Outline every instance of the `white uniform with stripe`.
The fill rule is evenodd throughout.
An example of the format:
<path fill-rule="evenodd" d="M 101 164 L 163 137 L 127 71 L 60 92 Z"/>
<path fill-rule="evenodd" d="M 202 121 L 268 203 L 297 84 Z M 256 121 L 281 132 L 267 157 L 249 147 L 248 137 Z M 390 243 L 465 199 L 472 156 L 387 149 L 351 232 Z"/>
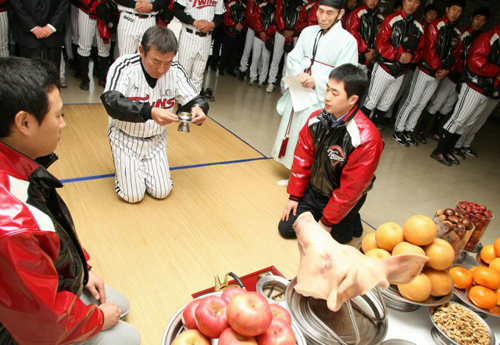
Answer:
<path fill-rule="evenodd" d="M 118 50 L 120 56 L 136 53 L 140 44 L 143 35 L 145 31 L 156 24 L 156 19 L 157 11 L 146 13 L 140 13 L 129 7 L 118 5 L 118 9 L 120 14 L 117 30 Z M 154 0 L 149 0 L 150 4 L 154 2 Z"/>
<path fill-rule="evenodd" d="M 467 148 L 471 147 L 472 141 L 474 140 L 475 136 L 485 123 L 493 111 L 497 106 L 499 104 L 500 100 L 496 99 L 489 98 L 483 108 L 478 115 L 473 121 L 467 128 L 468 128 L 462 135 L 455 146 L 457 148 L 465 147 Z"/>
<path fill-rule="evenodd" d="M 429 103 L 427 107 L 428 112 L 433 115 L 439 112 L 444 115 L 448 115 L 452 111 L 454 106 L 458 99 L 458 93 L 456 89 L 457 84 L 452 81 L 446 77 L 440 83 L 438 88 L 436 92 Z"/>
<path fill-rule="evenodd" d="M 196 88 L 198 94 L 201 90 L 203 81 L 203 75 L 210 51 L 212 37 L 210 33 L 202 37 L 197 34 L 202 34 L 195 26 L 183 23 L 179 39 L 179 43 L 178 58 L 180 63 L 186 70 Z M 212 22 L 215 15 L 220 15 L 225 13 L 225 9 L 223 0 L 176 0 L 176 2 L 183 6 L 185 12 L 195 20 L 205 20 Z"/>
<path fill-rule="evenodd" d="M 271 52 L 265 47 L 265 43 L 256 35 L 253 39 L 252 62 L 250 68 L 250 79 L 256 80 L 258 77 L 259 83 L 263 84 L 266 81 L 269 69 L 269 63 Z"/>
<path fill-rule="evenodd" d="M 8 57 L 9 55 L 9 33 L 8 12 L 6 11 L 2 11 L 4 12 L 0 12 L 0 57 Z"/>
<path fill-rule="evenodd" d="M 385 114 L 385 118 L 391 118 L 392 116 L 394 107 L 397 102 L 401 99 L 400 104 L 399 102 L 400 105 L 404 104 L 408 96 L 409 90 L 409 86 L 413 77 L 414 73 L 414 71 L 410 69 L 408 69 L 404 75 L 403 80 L 394 100 L 392 104 Z"/>
<path fill-rule="evenodd" d="M 249 28 L 248 27 L 245 40 L 245 44 L 244 48 L 240 62 L 240 72 L 244 73 L 246 72 L 248 67 L 247 67 L 250 55 L 253 49 L 254 44 L 255 32 L 253 29 Z"/>
<path fill-rule="evenodd" d="M 404 80 L 405 74 L 402 75 L 396 78 L 384 70 L 379 63 L 375 63 L 371 77 L 370 84 L 364 104 L 365 107 L 371 110 L 377 109 L 381 111 L 386 112 L 393 104 Z"/>
<path fill-rule="evenodd" d="M 106 58 L 110 55 L 110 50 L 111 46 L 110 42 L 105 44 L 100 35 L 97 24 L 97 20 L 90 17 L 88 13 L 86 13 L 80 9 L 78 15 L 78 26 L 80 31 L 79 33 L 78 54 L 84 57 L 89 57 L 91 53 L 92 45 L 94 38 L 97 43 L 98 56 Z"/>
<path fill-rule="evenodd" d="M 74 45 L 78 45 L 79 35 L 78 19 L 80 11 L 78 7 L 71 4 L 70 7 L 70 20 L 71 24 L 70 29 L 71 27 L 71 40 Z"/>
<path fill-rule="evenodd" d="M 154 120 L 149 120 L 143 123 L 133 123 L 110 118 L 108 134 L 116 170 L 115 188 L 119 196 L 129 202 L 134 203 L 142 200 L 146 191 L 155 198 L 165 198 L 171 191 L 173 184 L 170 173 L 166 150 L 167 144 L 167 134 L 165 126 L 160 126 Z M 174 62 L 167 73 L 158 79 L 155 87 L 151 88 L 146 79 L 141 63 L 141 59 L 139 53 L 118 58 L 109 69 L 105 92 L 112 90 L 120 92 L 129 99 L 147 102 L 153 106 L 174 110 L 175 102 L 185 104 L 198 95 L 185 70 L 178 62 Z"/>

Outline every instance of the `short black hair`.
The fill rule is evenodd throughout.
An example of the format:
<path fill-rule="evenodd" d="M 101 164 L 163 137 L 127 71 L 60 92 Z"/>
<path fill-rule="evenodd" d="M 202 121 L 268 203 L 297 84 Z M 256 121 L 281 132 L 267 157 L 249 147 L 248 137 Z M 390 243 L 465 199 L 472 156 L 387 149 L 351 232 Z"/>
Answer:
<path fill-rule="evenodd" d="M 31 59 L 15 57 L 0 58 L 0 138 L 6 137 L 11 134 L 11 127 L 14 122 L 16 114 L 21 111 L 25 111 L 35 117 L 39 123 L 42 123 L 49 110 L 49 106 L 48 93 L 54 89 L 60 87 L 60 77 L 57 69 L 52 62 L 36 58 Z"/>
<path fill-rule="evenodd" d="M 478 15 L 480 15 L 484 16 L 489 20 L 491 16 L 491 13 L 488 7 L 481 7 L 477 9 L 476 9 L 473 14 L 472 17 L 473 18 Z"/>
<path fill-rule="evenodd" d="M 167 53 L 172 52 L 176 53 L 178 49 L 178 43 L 174 33 L 166 27 L 155 25 L 146 30 L 142 38 L 141 43 L 145 55 L 148 53 L 152 46 L 156 47 L 156 49 L 162 53 Z"/>
<path fill-rule="evenodd" d="M 447 6 L 449 8 L 453 6 L 458 6 L 462 8 L 463 9 L 465 9 L 466 3 L 466 1 L 464 0 L 449 0 Z"/>
<path fill-rule="evenodd" d="M 336 68 L 331 71 L 329 78 L 344 83 L 344 88 L 346 92 L 348 97 L 356 95 L 361 99 L 366 92 L 369 85 L 369 81 L 367 76 L 365 72 L 360 67 L 353 64 L 343 64 Z"/>
<path fill-rule="evenodd" d="M 393 11 L 395 11 L 398 7 L 403 6 L 403 0 L 395 0 L 394 4 L 393 5 Z"/>
<path fill-rule="evenodd" d="M 423 11 L 424 16 L 430 11 L 434 11 L 438 12 L 438 10 L 437 6 L 433 4 L 431 4 L 427 5 L 424 9 L 424 13 Z"/>

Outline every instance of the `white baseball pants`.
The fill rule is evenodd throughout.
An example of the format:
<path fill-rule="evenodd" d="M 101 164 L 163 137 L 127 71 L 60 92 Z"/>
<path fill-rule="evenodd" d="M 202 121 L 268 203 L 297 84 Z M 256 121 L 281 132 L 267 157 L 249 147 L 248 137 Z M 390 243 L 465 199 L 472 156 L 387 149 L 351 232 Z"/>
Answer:
<path fill-rule="evenodd" d="M 245 44 L 242 56 L 240 62 L 240 70 L 243 74 L 247 71 L 247 67 L 250 55 L 252 51 L 254 43 L 255 31 L 249 28 L 248 27 L 245 40 Z"/>
<path fill-rule="evenodd" d="M 427 107 L 427 111 L 431 114 L 435 114 L 439 112 L 444 115 L 448 114 L 452 111 L 455 104 L 458 99 L 458 94 L 456 91 L 456 84 L 447 77 L 441 81 L 437 90 L 433 97 L 431 99 Z"/>
<path fill-rule="evenodd" d="M 96 19 L 92 19 L 89 15 L 81 10 L 79 10 L 78 23 L 80 30 L 78 48 L 77 50 L 78 54 L 84 57 L 89 57 L 91 53 L 92 45 L 95 37 L 97 43 L 98 55 L 100 57 L 108 57 L 110 54 L 111 44 L 109 43 L 106 44 L 101 37 L 98 28 Z"/>
<path fill-rule="evenodd" d="M 387 72 L 377 63 L 375 63 L 366 99 L 364 103 L 365 107 L 371 110 L 378 109 L 381 111 L 386 112 L 391 107 L 395 100 L 404 78 L 404 74 L 396 78 L 394 77 Z"/>
<path fill-rule="evenodd" d="M 118 50 L 120 56 L 136 53 L 138 49 L 144 33 L 147 29 L 155 25 L 156 25 L 156 15 L 151 15 L 146 18 L 138 18 L 135 14 L 123 11 L 121 11 L 117 29 Z"/>
<path fill-rule="evenodd" d="M 269 63 L 271 52 L 265 47 L 265 43 L 258 37 L 254 37 L 252 56 L 252 62 L 250 68 L 250 79 L 257 79 L 258 77 L 260 83 L 265 83 L 268 74 L 269 68 Z"/>
<path fill-rule="evenodd" d="M 0 12 L 0 57 L 8 57 L 9 55 L 9 33 L 8 12 L 6 11 L 4 12 Z"/>

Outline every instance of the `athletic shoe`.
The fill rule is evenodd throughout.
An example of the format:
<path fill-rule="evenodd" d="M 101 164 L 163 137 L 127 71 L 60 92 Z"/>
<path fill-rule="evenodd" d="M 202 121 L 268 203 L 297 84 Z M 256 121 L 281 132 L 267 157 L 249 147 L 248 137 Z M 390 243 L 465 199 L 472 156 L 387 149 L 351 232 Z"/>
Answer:
<path fill-rule="evenodd" d="M 419 146 L 419 145 L 414 136 L 413 137 L 413 133 L 409 131 L 404 131 L 403 134 L 408 143 L 412 146 Z"/>
<path fill-rule="evenodd" d="M 466 159 L 465 155 L 462 150 L 461 148 L 456 148 L 454 149 L 453 150 L 453 155 L 454 155 L 462 159 Z"/>
<path fill-rule="evenodd" d="M 275 87 L 276 86 L 272 83 L 269 83 L 266 88 L 266 92 L 268 93 L 272 93 Z"/>
<path fill-rule="evenodd" d="M 404 135 L 402 132 L 395 132 L 392 138 L 395 141 L 401 145 L 408 148 L 409 144 Z"/>
<path fill-rule="evenodd" d="M 463 147 L 462 150 L 463 153 L 469 156 L 477 158 L 478 157 L 478 153 L 474 151 L 471 147 Z"/>
<path fill-rule="evenodd" d="M 460 162 L 453 154 L 449 153 L 450 154 L 446 154 L 445 157 L 447 160 L 453 164 L 458 165 L 460 165 Z"/>
<path fill-rule="evenodd" d="M 211 101 L 215 101 L 215 97 L 214 97 L 212 89 L 208 88 L 207 88 L 205 92 L 205 96 L 207 99 Z"/>
<path fill-rule="evenodd" d="M 264 87 L 264 83 L 263 82 L 259 82 L 258 85 L 259 88 L 263 88 Z"/>
<path fill-rule="evenodd" d="M 62 78 L 61 80 L 60 78 L 60 87 L 63 88 L 67 88 L 67 84 L 66 79 Z"/>
<path fill-rule="evenodd" d="M 82 79 L 82 80 L 79 87 L 80 87 L 81 90 L 89 90 L 89 80 L 87 79 Z"/>
<path fill-rule="evenodd" d="M 440 163 L 447 166 L 451 166 L 453 164 L 447 160 L 444 155 L 440 153 L 436 154 L 434 151 L 430 156 L 432 158 L 436 160 Z"/>
<path fill-rule="evenodd" d="M 249 81 L 249 85 L 251 86 L 255 84 L 257 80 L 253 78 L 252 77 Z"/>
<path fill-rule="evenodd" d="M 424 132 L 419 132 L 415 137 L 417 141 L 423 144 L 426 144 L 427 143 L 426 139 L 425 134 Z"/>
<path fill-rule="evenodd" d="M 238 78 L 240 81 L 244 81 L 245 80 L 246 72 L 247 71 L 242 72 L 244 71 L 238 70 Z"/>
<path fill-rule="evenodd" d="M 429 135 L 428 135 L 431 139 L 435 141 L 439 141 L 440 138 L 438 133 L 429 133 Z"/>

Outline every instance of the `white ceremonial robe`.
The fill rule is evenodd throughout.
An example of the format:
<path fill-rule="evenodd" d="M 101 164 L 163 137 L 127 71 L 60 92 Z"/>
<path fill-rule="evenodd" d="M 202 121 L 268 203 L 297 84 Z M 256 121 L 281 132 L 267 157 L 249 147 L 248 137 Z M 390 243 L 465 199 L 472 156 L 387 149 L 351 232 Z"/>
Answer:
<path fill-rule="evenodd" d="M 277 103 L 277 110 L 282 118 L 272 152 L 272 157 L 290 170 L 293 162 L 294 153 L 298 140 L 300 131 L 306 123 L 309 116 L 315 111 L 325 107 L 324 99 L 329 75 L 334 68 L 346 63 L 358 64 L 358 54 L 357 41 L 352 35 L 342 28 L 341 22 L 338 22 L 324 35 L 319 40 L 315 60 L 311 69 L 311 74 L 315 80 L 315 90 L 317 102 L 311 106 L 299 112 L 294 112 L 290 127 L 285 156 L 278 158 L 284 140 L 293 110 L 290 90 L 287 88 L 284 94 Z M 302 32 L 295 47 L 288 55 L 286 63 L 286 75 L 296 76 L 305 71 L 311 66 L 314 44 L 316 37 L 321 28 L 317 25 L 305 28 Z"/>

